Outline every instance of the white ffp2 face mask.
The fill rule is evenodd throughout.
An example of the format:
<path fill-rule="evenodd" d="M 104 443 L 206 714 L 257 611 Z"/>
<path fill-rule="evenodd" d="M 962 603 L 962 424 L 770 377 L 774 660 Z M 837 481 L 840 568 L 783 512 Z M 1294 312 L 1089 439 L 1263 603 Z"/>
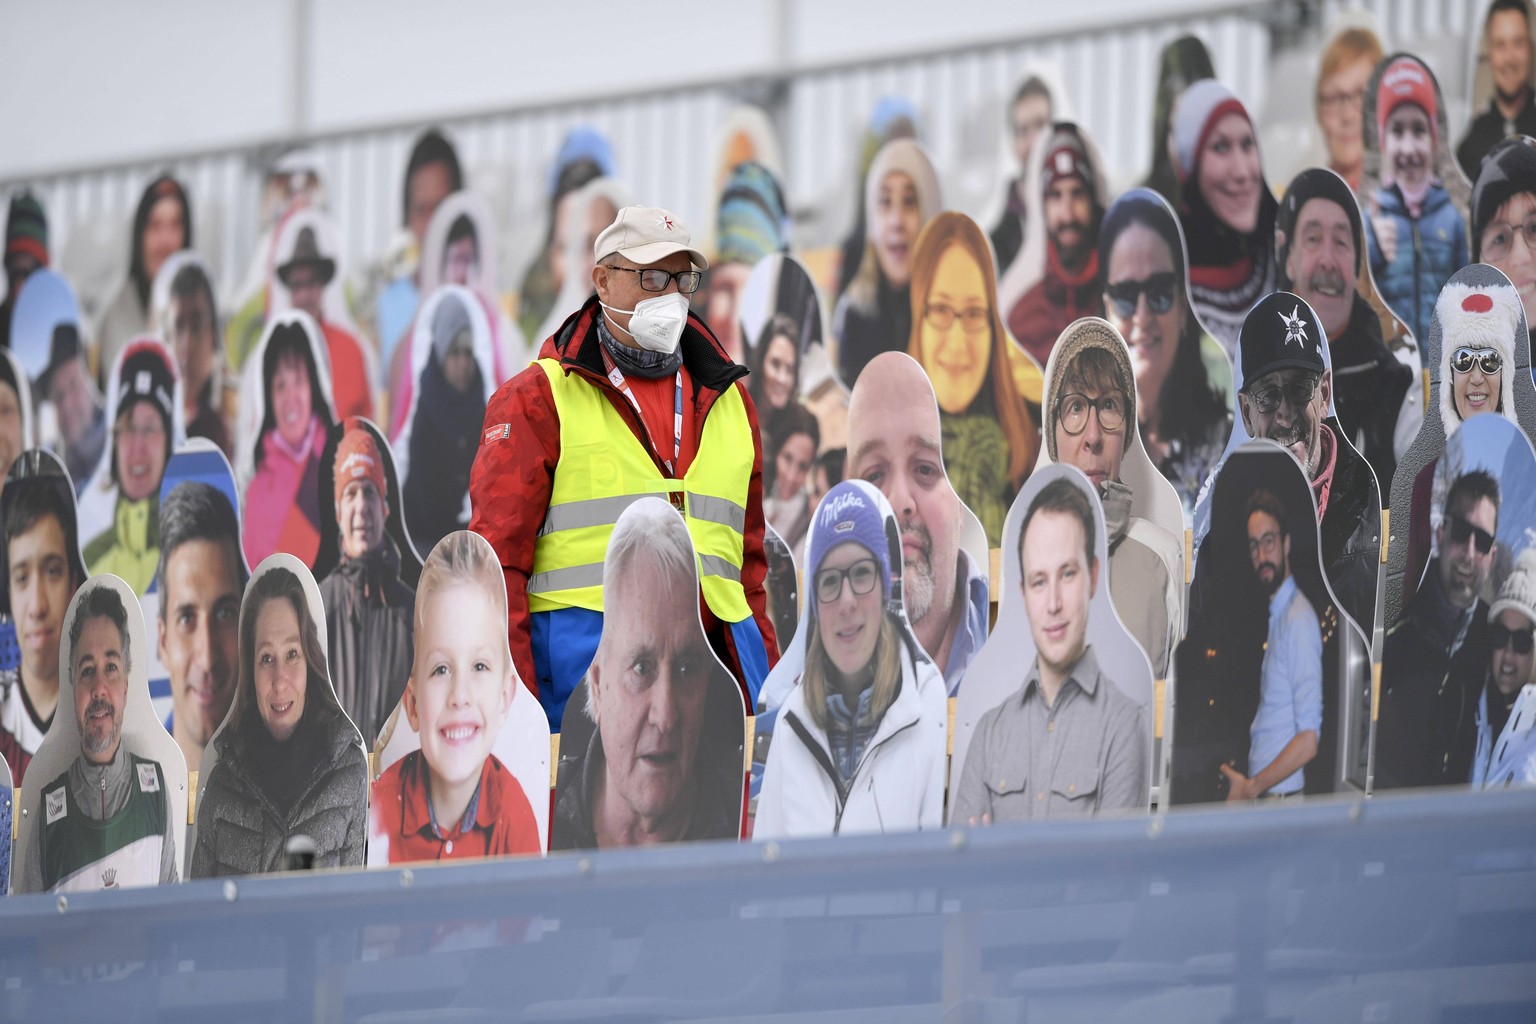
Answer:
<path fill-rule="evenodd" d="M 673 292 L 641 300 L 632 310 L 622 310 L 600 302 L 601 307 L 610 313 L 627 313 L 631 315 L 630 325 L 627 331 L 609 317 L 610 325 L 626 333 L 643 349 L 669 355 L 677 350 L 690 306 L 687 297 L 679 293 Z"/>

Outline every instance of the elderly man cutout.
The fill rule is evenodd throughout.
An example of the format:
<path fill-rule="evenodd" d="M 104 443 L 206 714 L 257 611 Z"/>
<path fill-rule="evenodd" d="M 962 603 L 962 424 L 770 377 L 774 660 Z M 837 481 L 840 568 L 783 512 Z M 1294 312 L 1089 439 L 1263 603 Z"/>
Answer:
<path fill-rule="evenodd" d="M 919 363 L 904 353 L 880 354 L 867 365 L 849 399 L 849 477 L 875 484 L 890 502 L 902 531 L 903 567 L 903 601 L 915 635 L 945 677 L 948 694 L 955 695 L 965 670 L 987 636 L 988 601 L 986 568 L 978 565 L 959 544 L 965 509 L 943 470 L 938 409 L 931 384 Z"/>
<path fill-rule="evenodd" d="M 1383 338 L 1379 316 L 1357 288 L 1365 250 L 1360 208 L 1345 182 L 1330 171 L 1313 168 L 1293 178 L 1277 216 L 1276 245 L 1280 288 L 1297 293 L 1316 312 L 1329 349 L 1333 398 L 1341 431 L 1368 461 L 1380 485 L 1389 488 L 1395 471 L 1398 450 L 1405 450 L 1423 414 L 1413 370 L 1394 355 Z"/>
<path fill-rule="evenodd" d="M 1244 427 L 1251 437 L 1271 439 L 1289 449 L 1308 476 L 1319 511 L 1320 550 L 1325 573 L 1341 607 L 1367 635 L 1374 629 L 1377 585 L 1380 566 L 1380 491 L 1369 465 L 1349 444 L 1342 442 L 1338 420 L 1328 415 L 1333 377 L 1323 357 L 1324 334 L 1312 307 L 1292 293 L 1274 292 L 1262 299 L 1246 317 L 1238 339 L 1242 385 L 1237 398 Z"/>
<path fill-rule="evenodd" d="M 179 880 L 174 835 L 176 817 L 161 764 L 132 754 L 121 742 L 131 674 L 127 611 L 116 588 L 97 584 L 78 603 L 70 628 L 70 673 L 81 752 L 66 771 L 41 788 L 40 818 L 34 822 L 20 892 L 82 891 L 173 883 Z"/>
<path fill-rule="evenodd" d="M 585 749 L 563 752 L 550 849 L 632 846 L 677 841 L 739 837 L 742 781 L 738 736 L 710 732 L 709 704 L 731 693 L 698 623 L 695 555 L 683 523 L 666 507 L 649 503 L 628 514 L 614 529 L 603 571 L 609 617 L 587 677 L 585 713 L 595 725 Z M 740 704 L 732 721 L 740 729 Z"/>

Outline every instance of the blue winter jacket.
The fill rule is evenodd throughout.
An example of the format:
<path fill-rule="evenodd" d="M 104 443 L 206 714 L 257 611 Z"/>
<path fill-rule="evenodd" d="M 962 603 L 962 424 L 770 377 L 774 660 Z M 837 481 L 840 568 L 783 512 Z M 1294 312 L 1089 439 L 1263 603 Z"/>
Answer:
<path fill-rule="evenodd" d="M 1390 263 L 1384 258 L 1376 238 L 1372 218 L 1366 218 L 1368 250 L 1371 269 L 1378 291 L 1396 315 L 1403 320 L 1420 344 L 1427 343 L 1430 320 L 1438 294 L 1450 277 L 1471 261 L 1465 223 L 1442 184 L 1435 183 L 1426 196 L 1420 218 L 1413 219 L 1397 185 L 1378 189 L 1375 195 L 1382 216 L 1391 216 L 1397 223 L 1396 257 Z"/>

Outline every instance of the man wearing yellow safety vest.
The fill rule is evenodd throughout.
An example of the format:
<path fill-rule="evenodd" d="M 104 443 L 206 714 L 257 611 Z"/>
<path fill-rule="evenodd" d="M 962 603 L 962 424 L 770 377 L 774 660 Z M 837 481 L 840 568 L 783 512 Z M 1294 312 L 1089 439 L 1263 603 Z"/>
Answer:
<path fill-rule="evenodd" d="M 510 646 L 520 679 L 540 697 L 553 729 L 559 729 L 565 703 L 590 664 L 600 636 L 603 612 L 602 572 L 609 536 L 621 512 L 636 498 L 654 494 L 668 499 L 684 516 L 699 559 L 702 622 L 713 649 L 738 680 L 750 707 L 779 652 L 766 607 L 761 480 L 762 456 L 756 411 L 742 381 L 747 369 L 732 362 L 706 324 L 688 311 L 688 298 L 699 286 L 707 262 L 679 218 L 659 208 L 626 207 L 594 242 L 593 284 L 597 293 L 544 342 L 535 363 L 500 387 L 487 406 L 482 439 L 471 476 L 472 528 L 498 551 L 507 584 Z M 642 682 L 649 666 L 637 665 L 633 670 Z"/>

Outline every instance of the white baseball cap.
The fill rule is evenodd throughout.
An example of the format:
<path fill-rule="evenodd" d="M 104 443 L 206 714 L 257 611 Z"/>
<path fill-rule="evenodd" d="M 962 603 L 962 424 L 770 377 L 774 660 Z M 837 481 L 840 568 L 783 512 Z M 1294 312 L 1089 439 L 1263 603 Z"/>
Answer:
<path fill-rule="evenodd" d="M 594 244 L 594 262 L 600 262 L 609 255 L 618 254 L 641 266 L 653 264 L 677 252 L 687 252 L 695 269 L 706 270 L 709 262 L 700 251 L 692 246 L 690 233 L 681 220 L 667 210 L 651 207 L 629 206 L 619 210 L 614 222 L 601 232 Z"/>

